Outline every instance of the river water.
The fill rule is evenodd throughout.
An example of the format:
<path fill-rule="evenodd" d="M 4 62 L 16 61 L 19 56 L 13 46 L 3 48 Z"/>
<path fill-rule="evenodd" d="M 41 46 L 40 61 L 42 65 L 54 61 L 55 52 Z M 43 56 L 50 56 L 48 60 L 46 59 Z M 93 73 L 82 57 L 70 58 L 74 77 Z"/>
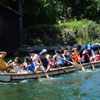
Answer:
<path fill-rule="evenodd" d="M 74 73 L 72 73 L 68 75 L 64 75 L 57 77 L 48 79 L 30 80 L 24 80 L 17 83 L 0 83 L 0 100 L 100 100 L 100 69 L 96 69 L 95 71 L 89 70 L 85 71 L 87 72 L 78 71 Z"/>

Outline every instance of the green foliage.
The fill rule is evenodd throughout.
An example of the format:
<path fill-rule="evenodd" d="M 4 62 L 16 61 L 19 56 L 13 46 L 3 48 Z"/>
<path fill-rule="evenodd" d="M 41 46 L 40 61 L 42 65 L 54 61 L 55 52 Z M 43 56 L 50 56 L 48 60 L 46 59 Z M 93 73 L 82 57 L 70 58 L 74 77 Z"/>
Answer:
<path fill-rule="evenodd" d="M 95 42 L 99 42 L 100 36 L 100 26 L 94 22 L 93 21 L 89 21 L 89 23 L 85 26 L 79 30 L 78 35 L 78 41 L 79 39 L 81 43 L 86 44 L 90 41 L 93 43 Z"/>
<path fill-rule="evenodd" d="M 62 28 L 60 29 L 65 28 L 80 28 L 87 24 L 88 24 L 89 20 L 86 20 L 86 19 L 78 21 L 78 20 L 75 19 L 73 20 L 72 21 L 59 24 L 58 23 L 59 28 Z"/>
<path fill-rule="evenodd" d="M 72 45 L 76 43 L 80 43 L 87 44 L 90 40 L 93 44 L 95 42 L 99 42 L 100 36 L 100 26 L 95 22 L 91 21 L 84 19 L 86 20 L 79 20 L 81 21 L 74 20 L 69 23 L 69 22 L 64 23 L 56 25 L 40 25 L 32 26 L 28 28 L 28 32 L 30 36 L 28 40 L 31 40 L 31 45 L 39 45 L 43 44 L 44 45 L 49 45 L 47 46 L 52 45 L 60 44 L 67 45 L 65 44 Z"/>
<path fill-rule="evenodd" d="M 90 41 L 95 42 L 99 42 L 100 36 L 99 25 L 95 22 L 100 23 L 100 0 L 22 0 L 23 2 L 23 15 L 24 28 L 27 28 L 28 34 L 28 41 L 27 39 L 28 44 L 33 45 L 49 45 L 64 44 L 68 44 L 72 45 L 77 42 L 87 44 L 89 40 Z M 5 4 L 6 5 L 11 7 L 16 10 L 17 10 L 18 4 L 18 0 L 0 0 L 0 2 Z M 90 20 L 92 21 L 89 21 Z"/>

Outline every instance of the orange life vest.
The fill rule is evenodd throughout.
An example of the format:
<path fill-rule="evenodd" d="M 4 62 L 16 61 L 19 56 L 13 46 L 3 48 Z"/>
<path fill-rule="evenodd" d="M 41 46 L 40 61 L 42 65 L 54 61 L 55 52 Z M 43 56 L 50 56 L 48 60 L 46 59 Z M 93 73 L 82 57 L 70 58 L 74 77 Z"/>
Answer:
<path fill-rule="evenodd" d="M 72 59 L 74 62 L 78 62 L 78 61 L 80 57 L 80 55 L 75 53 L 73 53 L 73 55 Z"/>

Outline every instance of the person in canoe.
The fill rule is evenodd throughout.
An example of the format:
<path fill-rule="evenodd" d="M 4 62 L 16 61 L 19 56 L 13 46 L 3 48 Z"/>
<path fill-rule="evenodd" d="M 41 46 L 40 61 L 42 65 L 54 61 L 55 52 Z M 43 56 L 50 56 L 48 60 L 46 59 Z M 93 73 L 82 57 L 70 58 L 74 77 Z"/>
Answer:
<path fill-rule="evenodd" d="M 56 68 L 57 66 L 55 61 L 51 55 L 50 54 L 48 61 L 49 59 L 50 67 L 51 68 Z"/>
<path fill-rule="evenodd" d="M 90 57 L 89 59 L 90 53 L 89 52 L 91 51 L 87 50 L 87 46 L 85 50 L 83 50 L 81 61 L 83 63 L 89 63 L 90 59 Z"/>
<path fill-rule="evenodd" d="M 96 51 L 96 54 L 94 58 L 94 61 L 100 61 L 100 56 L 99 51 Z"/>
<path fill-rule="evenodd" d="M 27 64 L 26 63 L 28 62 L 28 58 L 29 58 L 27 55 L 25 58 L 24 56 L 24 61 L 22 65 L 24 71 L 25 70 L 26 72 L 27 68 Z"/>
<path fill-rule="evenodd" d="M 21 62 L 19 57 L 15 57 L 14 62 L 13 61 L 10 65 L 9 63 L 9 66 L 13 67 L 14 70 L 9 72 L 13 73 L 17 73 L 20 72 L 20 66 Z"/>
<path fill-rule="evenodd" d="M 8 73 L 10 71 L 8 63 L 5 62 L 4 59 L 7 54 L 7 52 L 3 51 L 1 51 L 0 54 L 0 70 L 6 73 Z"/>
<path fill-rule="evenodd" d="M 77 62 L 79 62 L 80 58 L 80 55 L 77 49 L 78 48 L 73 48 L 73 54 L 72 52 L 73 57 L 72 55 L 72 61 Z"/>
<path fill-rule="evenodd" d="M 35 65 L 30 57 L 27 57 L 26 62 L 24 65 L 28 73 L 32 73 L 35 72 Z"/>
<path fill-rule="evenodd" d="M 47 49 L 43 49 L 41 52 L 45 54 L 46 58 L 49 59 L 50 54 L 49 56 Z"/>
<path fill-rule="evenodd" d="M 56 50 L 55 52 L 55 56 L 54 54 L 53 58 L 56 62 L 59 68 L 60 67 L 64 67 L 64 59 L 62 55 L 62 51 L 60 50 Z"/>
<path fill-rule="evenodd" d="M 40 55 L 39 61 L 40 65 L 39 67 L 41 71 L 42 69 L 45 73 L 46 72 L 50 69 L 50 64 L 47 58 L 46 57 L 46 53 L 44 52 L 40 52 L 39 56 Z"/>
<path fill-rule="evenodd" d="M 70 51 L 71 50 L 65 49 L 64 48 L 64 53 L 62 55 L 65 60 L 69 60 L 67 61 L 65 61 L 65 66 L 68 66 L 72 64 L 70 62 L 72 62 L 72 58 L 71 60 L 72 56 L 72 55 Z M 69 61 L 69 62 L 68 62 L 68 61 Z"/>
<path fill-rule="evenodd" d="M 37 53 L 36 55 L 33 50 L 30 50 L 29 53 L 30 58 L 31 58 L 35 65 L 35 66 L 39 66 L 38 59 L 39 61 L 39 57 Z"/>

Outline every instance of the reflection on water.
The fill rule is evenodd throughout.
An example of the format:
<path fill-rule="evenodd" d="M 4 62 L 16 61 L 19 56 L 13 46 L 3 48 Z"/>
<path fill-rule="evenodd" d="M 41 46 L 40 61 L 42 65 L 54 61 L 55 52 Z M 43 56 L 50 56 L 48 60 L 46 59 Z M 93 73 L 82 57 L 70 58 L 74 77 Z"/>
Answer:
<path fill-rule="evenodd" d="M 100 69 L 96 69 L 95 71 L 87 70 L 86 72 L 82 72 L 80 71 L 67 75 L 61 76 L 54 78 L 47 79 L 31 80 L 25 80 L 21 81 L 18 83 L 0 83 L 0 98 L 3 98 L 0 100 L 100 100 Z"/>

